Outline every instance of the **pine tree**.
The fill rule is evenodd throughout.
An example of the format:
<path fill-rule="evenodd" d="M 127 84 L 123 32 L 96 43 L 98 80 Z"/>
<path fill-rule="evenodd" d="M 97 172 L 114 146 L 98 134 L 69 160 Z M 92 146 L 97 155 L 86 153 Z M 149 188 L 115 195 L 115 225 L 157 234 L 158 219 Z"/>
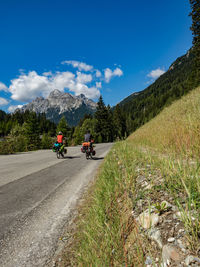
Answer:
<path fill-rule="evenodd" d="M 69 138 L 71 135 L 71 130 L 67 123 L 67 122 L 64 116 L 60 119 L 60 120 L 57 127 L 57 133 L 60 132 L 62 132 L 63 136 Z"/>
<path fill-rule="evenodd" d="M 51 148 L 53 144 L 52 145 L 52 140 L 50 136 L 48 134 L 44 133 L 43 133 L 42 137 L 41 144 L 42 149 L 50 149 Z"/>
<path fill-rule="evenodd" d="M 25 134 L 27 141 L 28 148 L 29 150 L 33 150 L 39 148 L 40 146 L 40 138 L 39 133 L 40 135 L 39 126 L 39 125 L 36 113 L 32 112 L 30 112 L 28 116 L 27 120 L 24 127 L 25 129 Z"/>
<path fill-rule="evenodd" d="M 119 105 L 117 105 L 114 110 L 114 115 L 113 113 L 114 119 L 115 136 L 115 140 L 116 138 L 123 139 L 126 135 L 126 125 L 125 116 L 123 114 L 121 109 Z"/>
<path fill-rule="evenodd" d="M 97 108 L 95 113 L 94 116 L 96 120 L 96 122 L 95 131 L 98 137 L 98 140 L 104 142 L 108 142 L 109 140 L 109 130 L 108 123 L 110 123 L 109 119 L 109 115 L 108 110 L 104 103 L 102 96 L 100 96 L 99 100 L 97 103 Z"/>
<path fill-rule="evenodd" d="M 196 65 L 199 72 L 200 70 L 200 0 L 190 0 L 191 9 L 192 9 L 191 13 L 190 14 L 192 18 L 192 24 L 191 28 L 193 35 L 193 40 L 194 50 L 196 57 Z"/>
<path fill-rule="evenodd" d="M 111 109 L 110 105 L 107 106 L 108 117 L 106 123 L 107 139 L 108 142 L 113 142 L 115 137 L 115 127 L 114 122 L 113 113 Z"/>

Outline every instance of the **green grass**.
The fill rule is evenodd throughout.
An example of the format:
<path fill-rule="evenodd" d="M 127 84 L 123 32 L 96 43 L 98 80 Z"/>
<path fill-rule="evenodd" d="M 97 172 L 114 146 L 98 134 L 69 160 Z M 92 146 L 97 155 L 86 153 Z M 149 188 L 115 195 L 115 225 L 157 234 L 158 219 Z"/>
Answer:
<path fill-rule="evenodd" d="M 146 256 L 150 255 L 154 259 L 159 256 L 159 252 L 153 247 L 135 222 L 132 212 L 137 212 L 137 204 L 140 199 L 144 202 L 143 210 L 150 205 L 159 205 L 163 196 L 167 196 L 172 204 L 178 207 L 185 230 L 189 248 L 194 255 L 199 248 L 200 236 L 200 163 L 199 159 L 200 151 L 200 88 L 197 88 L 185 97 L 168 107 L 157 117 L 136 131 L 125 141 L 116 143 L 106 158 L 94 185 L 80 210 L 74 242 L 65 255 L 66 262 L 71 266 L 144 266 Z M 153 186 L 148 190 L 141 189 L 136 182 L 138 177 L 144 177 Z"/>

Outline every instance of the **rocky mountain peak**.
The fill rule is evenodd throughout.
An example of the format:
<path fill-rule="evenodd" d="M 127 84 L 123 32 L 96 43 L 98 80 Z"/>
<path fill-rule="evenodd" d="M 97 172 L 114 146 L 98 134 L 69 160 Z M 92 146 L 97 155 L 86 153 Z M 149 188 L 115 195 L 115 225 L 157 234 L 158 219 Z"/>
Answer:
<path fill-rule="evenodd" d="M 56 98 L 54 97 L 58 98 L 56 97 L 61 97 L 63 93 L 57 89 L 53 90 L 49 95 L 48 98 Z"/>
<path fill-rule="evenodd" d="M 84 94 L 81 94 L 77 96 L 78 98 L 85 99 L 86 98 Z"/>
<path fill-rule="evenodd" d="M 24 112 L 27 110 L 33 111 L 37 113 L 45 113 L 47 118 L 57 123 L 64 114 L 67 120 L 70 125 L 74 125 L 78 123 L 81 118 L 86 114 L 91 114 L 95 112 L 97 104 L 93 101 L 89 99 L 83 94 L 79 95 L 80 96 L 75 96 L 69 93 L 64 93 L 55 88 L 49 95 L 46 99 L 42 97 L 38 97 L 31 102 L 23 106 L 19 111 Z"/>

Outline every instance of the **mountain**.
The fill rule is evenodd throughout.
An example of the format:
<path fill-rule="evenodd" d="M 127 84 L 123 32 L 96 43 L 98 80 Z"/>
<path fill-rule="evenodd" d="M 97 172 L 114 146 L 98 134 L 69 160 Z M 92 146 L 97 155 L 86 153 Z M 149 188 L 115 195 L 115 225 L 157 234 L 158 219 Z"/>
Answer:
<path fill-rule="evenodd" d="M 132 94 L 120 102 L 119 104 L 126 120 L 127 132 L 129 134 L 154 117 L 166 106 L 171 104 L 175 100 L 180 98 L 191 90 L 197 87 L 200 83 L 200 78 L 194 64 L 195 58 L 194 54 L 193 49 L 190 49 L 186 55 L 180 57 L 170 66 L 168 71 L 161 76 L 152 84 L 142 91 Z"/>
<path fill-rule="evenodd" d="M 39 97 L 29 103 L 25 105 L 21 108 L 15 111 L 25 112 L 27 110 L 36 112 L 37 114 L 41 113 L 45 113 L 47 118 L 48 119 L 56 123 L 58 123 L 61 117 L 64 116 L 71 127 L 77 124 L 81 118 L 83 118 L 85 114 L 92 114 L 95 112 L 97 104 L 93 101 L 87 98 L 82 94 L 78 96 L 75 96 L 69 93 L 63 93 L 56 89 L 51 92 L 47 98 Z"/>

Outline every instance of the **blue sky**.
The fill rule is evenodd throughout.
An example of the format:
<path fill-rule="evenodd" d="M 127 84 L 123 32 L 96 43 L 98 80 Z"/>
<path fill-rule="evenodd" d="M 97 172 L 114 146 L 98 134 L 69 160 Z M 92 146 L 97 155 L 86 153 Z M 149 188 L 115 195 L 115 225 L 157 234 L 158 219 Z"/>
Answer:
<path fill-rule="evenodd" d="M 132 93 L 144 89 L 160 75 L 165 72 L 176 58 L 185 54 L 192 45 L 192 35 L 190 29 L 191 19 L 188 15 L 190 11 L 189 0 L 143 0 L 139 1 L 133 0 L 55 0 L 0 0 L 0 7 L 1 12 L 0 21 L 0 109 L 7 111 L 13 111 L 15 106 L 29 102 L 37 96 L 47 97 L 50 91 L 56 89 L 77 95 L 82 93 L 96 101 L 101 93 L 106 104 L 114 105 Z"/>

